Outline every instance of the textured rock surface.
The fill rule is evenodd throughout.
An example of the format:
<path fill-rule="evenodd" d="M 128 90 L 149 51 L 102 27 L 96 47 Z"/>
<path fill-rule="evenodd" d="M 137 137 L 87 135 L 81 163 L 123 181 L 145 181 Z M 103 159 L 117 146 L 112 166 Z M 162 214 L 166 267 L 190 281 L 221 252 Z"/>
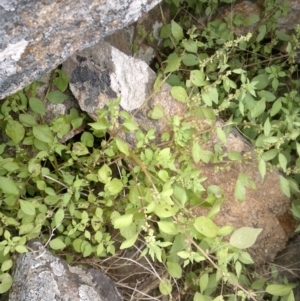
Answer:
<path fill-rule="evenodd" d="M 246 226 L 263 229 L 256 243 L 251 249 L 254 259 L 258 263 L 273 260 L 277 253 L 283 249 L 288 238 L 294 230 L 293 220 L 289 215 L 290 200 L 281 193 L 279 182 L 279 175 L 276 171 L 268 172 L 263 182 L 259 174 L 254 152 L 247 142 L 241 137 L 237 131 L 232 131 L 227 138 L 227 144 L 223 146 L 222 153 L 233 150 L 240 152 L 243 156 L 243 163 L 234 163 L 222 171 L 216 173 L 214 169 L 223 167 L 227 164 L 199 164 L 203 176 L 207 177 L 206 186 L 213 185 L 218 185 L 223 189 L 226 202 L 222 205 L 220 214 L 214 219 L 218 225 L 231 225 L 237 228 Z M 152 88 L 155 76 L 151 69 L 141 62 L 127 56 L 108 45 L 100 44 L 78 54 L 67 61 L 64 66 L 71 79 L 70 89 L 79 101 L 81 108 L 95 118 L 95 109 L 103 107 L 105 102 L 110 100 L 117 96 L 122 95 L 121 108 L 131 113 L 138 124 L 146 130 L 153 128 L 160 132 L 167 124 L 164 118 L 158 121 L 148 118 L 148 113 L 156 103 L 163 107 L 165 116 L 183 113 L 184 108 L 182 104 L 173 99 L 170 94 L 170 87 L 165 84 L 159 93 L 152 93 Z M 249 175 L 256 184 L 257 190 L 247 189 L 246 198 L 242 204 L 237 201 L 234 196 L 235 185 L 240 172 Z M 214 124 L 207 124 L 203 122 L 199 128 L 205 131 L 209 129 L 213 132 L 216 126 L 223 126 L 220 120 Z M 213 134 L 213 138 L 202 147 L 213 150 L 214 146 L 217 141 L 217 135 Z M 194 208 L 195 216 L 208 213 L 204 209 Z M 134 142 L 133 137 L 127 134 L 126 139 L 130 144 Z M 116 72 L 117 68 L 123 72 Z"/>
<path fill-rule="evenodd" d="M 0 99 L 24 87 L 58 65 L 75 52 L 83 49 L 94 44 L 104 37 L 136 20 L 144 12 L 148 11 L 162 0 L 118 0 L 112 1 L 100 0 L 71 0 L 27 1 L 23 0 L 15 1 L 3 0 L 0 4 L 0 33 L 1 37 L 0 48 Z"/>
<path fill-rule="evenodd" d="M 32 240 L 28 245 L 31 251 L 27 253 L 18 256 L 15 264 L 13 277 L 14 279 L 13 285 L 9 293 L 8 301 L 54 301 L 58 300 L 65 301 L 119 301 L 123 300 L 112 281 L 106 276 L 96 269 L 85 269 L 77 267 L 71 267 L 63 260 L 55 256 L 49 251 L 37 240 Z"/>

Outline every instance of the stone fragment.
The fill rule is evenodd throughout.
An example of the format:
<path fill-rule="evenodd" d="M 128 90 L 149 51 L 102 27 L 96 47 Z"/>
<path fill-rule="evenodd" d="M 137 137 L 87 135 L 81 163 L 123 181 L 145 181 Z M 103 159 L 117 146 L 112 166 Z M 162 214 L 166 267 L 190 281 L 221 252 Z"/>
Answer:
<path fill-rule="evenodd" d="M 28 243 L 28 248 L 30 252 L 18 255 L 15 263 L 13 277 L 13 285 L 9 292 L 8 301 L 55 301 L 57 300 L 66 301 L 70 300 L 75 301 L 122 301 L 123 299 L 117 290 L 112 280 L 103 274 L 99 270 L 93 269 L 86 269 L 79 267 L 74 267 L 70 266 L 62 259 L 54 255 L 42 245 L 40 241 L 33 240 Z"/>
<path fill-rule="evenodd" d="M 204 186 L 217 185 L 223 189 L 226 201 L 222 204 L 220 212 L 215 218 L 215 222 L 220 226 L 231 225 L 237 228 L 245 226 L 263 229 L 256 243 L 250 250 L 256 263 L 272 261 L 278 252 L 283 249 L 288 238 L 295 228 L 292 217 L 287 218 L 287 223 L 282 222 L 282 216 L 288 216 L 290 201 L 280 190 L 279 175 L 277 171 L 268 171 L 266 177 L 262 180 L 258 171 L 257 160 L 253 149 L 241 136 L 238 132 L 233 130 L 227 137 L 227 143 L 222 146 L 222 154 L 231 151 L 236 151 L 242 154 L 243 158 L 242 163 L 198 164 L 199 168 L 202 172 L 200 176 L 207 177 Z M 102 43 L 91 49 L 87 49 L 66 61 L 63 67 L 71 79 L 70 88 L 80 104 L 82 110 L 87 111 L 91 117 L 95 118 L 95 110 L 104 106 L 105 102 L 111 100 L 117 96 L 121 96 L 120 110 L 125 110 L 131 113 L 138 125 L 145 131 L 153 128 L 158 132 L 162 131 L 167 125 L 166 117 L 156 121 L 148 117 L 154 105 L 161 105 L 164 111 L 165 117 L 177 114 L 184 114 L 185 106 L 171 97 L 170 91 L 171 87 L 166 84 L 155 94 L 152 89 L 155 78 L 153 71 L 143 63 L 121 53 L 112 47 Z M 239 203 L 234 196 L 235 185 L 240 173 L 244 173 L 251 177 L 257 188 L 256 190 L 246 189 L 246 198 L 243 203 Z M 216 127 L 224 127 L 224 123 L 220 120 L 209 124 L 199 118 L 199 133 L 211 131 L 211 139 L 207 142 L 203 142 L 202 147 L 211 151 L 219 141 L 216 134 Z M 207 214 L 208 210 L 196 206 L 193 210 L 195 216 Z M 126 134 L 125 140 L 134 146 L 135 141 L 132 135 Z M 100 80 L 105 76 L 106 81 Z M 215 172 L 216 168 L 221 171 Z"/>
<path fill-rule="evenodd" d="M 40 77 L 45 73 L 53 69 L 74 53 L 96 43 L 101 39 L 118 29 L 122 28 L 137 20 L 142 13 L 148 11 L 162 0 L 136 0 L 126 1 L 122 0 L 110 1 L 86 0 L 88 1 L 72 0 L 28 1 L 24 0 L 16 1 L 5 1 L 0 2 L 0 33 L 1 37 L 0 48 L 0 99 L 21 89 Z"/>

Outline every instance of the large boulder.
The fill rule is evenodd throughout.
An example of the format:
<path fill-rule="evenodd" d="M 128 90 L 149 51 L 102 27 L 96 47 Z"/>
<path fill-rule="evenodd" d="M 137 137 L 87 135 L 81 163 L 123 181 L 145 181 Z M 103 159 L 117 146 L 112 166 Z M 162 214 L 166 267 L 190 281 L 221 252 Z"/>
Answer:
<path fill-rule="evenodd" d="M 40 77 L 48 71 L 53 69 L 74 53 L 96 43 L 101 39 L 106 36 L 138 19 L 141 14 L 149 10 L 162 0 L 120 0 L 110 1 L 88 0 L 84 1 L 76 0 L 68 0 L 60 1 L 56 0 L 42 1 L 35 0 L 31 1 L 21 0 L 15 1 L 5 0 L 0 2 L 0 34 L 1 38 L 0 47 L 0 99 L 21 89 Z"/>
<path fill-rule="evenodd" d="M 60 300 L 65 301 L 69 300 L 76 301 L 122 301 L 123 299 L 117 290 L 112 280 L 103 274 L 98 270 L 93 268 L 89 269 L 78 267 L 72 267 L 59 257 L 53 255 L 49 250 L 45 248 L 39 240 L 33 240 L 28 243 L 28 248 L 30 252 L 24 254 L 18 255 L 15 264 L 13 277 L 14 281 L 9 293 L 8 301 L 51 301 Z"/>

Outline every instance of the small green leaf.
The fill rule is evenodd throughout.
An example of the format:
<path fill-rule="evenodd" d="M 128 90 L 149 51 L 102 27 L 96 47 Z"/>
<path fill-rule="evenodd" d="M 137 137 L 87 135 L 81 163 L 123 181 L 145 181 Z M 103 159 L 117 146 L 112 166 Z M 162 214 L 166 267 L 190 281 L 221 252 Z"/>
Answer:
<path fill-rule="evenodd" d="M 19 144 L 17 143 L 21 142 L 25 135 L 25 130 L 22 124 L 17 121 L 10 119 L 7 123 L 5 129 L 5 131 L 6 135 L 12 139 L 14 143 Z"/>
<path fill-rule="evenodd" d="M 262 179 L 264 179 L 264 178 L 266 174 L 266 164 L 264 160 L 262 159 L 260 159 L 259 164 L 259 171 Z"/>
<path fill-rule="evenodd" d="M 177 42 L 181 41 L 184 37 L 183 30 L 181 26 L 173 20 L 171 22 L 171 32 L 173 36 Z"/>
<path fill-rule="evenodd" d="M 236 161 L 240 159 L 241 158 L 241 154 L 239 152 L 235 151 L 232 151 L 228 152 L 228 158 L 232 161 Z"/>
<path fill-rule="evenodd" d="M 8 273 L 4 273 L 0 275 L 0 294 L 2 294 L 6 292 L 11 288 L 13 280 L 12 279 L 11 275 Z"/>
<path fill-rule="evenodd" d="M 181 62 L 181 58 L 175 53 L 173 53 L 169 55 L 167 61 L 167 65 L 165 69 L 164 68 L 164 73 L 167 73 L 175 71 L 179 69 Z"/>
<path fill-rule="evenodd" d="M 116 144 L 120 152 L 121 151 L 123 153 L 127 156 L 129 156 L 129 151 L 128 144 L 126 142 L 119 138 L 115 138 Z"/>
<path fill-rule="evenodd" d="M 101 183 L 105 184 L 109 183 L 111 179 L 112 171 L 108 165 L 104 164 L 98 171 L 98 179 Z"/>
<path fill-rule="evenodd" d="M 94 143 L 94 136 L 89 132 L 84 132 L 81 136 L 81 141 L 85 146 L 89 147 L 93 147 Z"/>
<path fill-rule="evenodd" d="M 122 181 L 116 178 L 113 178 L 110 182 L 105 185 L 105 189 L 107 189 L 110 193 L 112 195 L 116 195 L 120 192 L 121 192 L 123 188 L 123 184 Z"/>
<path fill-rule="evenodd" d="M 227 143 L 227 140 L 225 132 L 219 127 L 217 127 L 216 130 L 217 136 L 220 141 L 225 144 Z"/>
<path fill-rule="evenodd" d="M 20 114 L 19 117 L 19 121 L 26 127 L 31 127 L 37 124 L 34 116 L 33 116 L 29 114 Z"/>
<path fill-rule="evenodd" d="M 169 276 L 179 279 L 182 277 L 182 270 L 181 266 L 177 263 L 176 262 L 172 262 L 168 261 L 167 264 L 168 273 L 171 275 Z"/>
<path fill-rule="evenodd" d="M 65 248 L 66 246 L 66 244 L 62 241 L 60 237 L 58 237 L 50 241 L 49 246 L 50 244 L 51 249 L 56 250 L 61 250 Z"/>
<path fill-rule="evenodd" d="M 200 278 L 199 282 L 200 286 L 200 290 L 202 294 L 203 294 L 207 287 L 209 282 L 209 277 L 208 273 L 203 274 Z"/>
<path fill-rule="evenodd" d="M 280 181 L 280 187 L 283 193 L 288 197 L 290 197 L 291 193 L 290 195 L 290 185 L 288 180 L 282 176 L 280 175 L 279 179 Z"/>
<path fill-rule="evenodd" d="M 19 191 L 16 185 L 11 179 L 6 177 L 1 177 L 0 175 L 0 189 L 1 189 L 3 193 L 17 195 L 19 194 Z"/>
<path fill-rule="evenodd" d="M 268 78 L 268 74 L 261 74 L 257 76 L 252 79 L 252 82 L 257 82 L 255 86 L 255 87 L 257 90 L 261 90 L 265 88 L 269 85 L 270 82 Z"/>
<path fill-rule="evenodd" d="M 157 120 L 161 119 L 164 115 L 164 111 L 162 106 L 160 105 L 155 105 L 150 111 L 148 114 L 148 116 L 152 119 Z"/>
<path fill-rule="evenodd" d="M 58 69 L 54 71 L 58 74 L 58 76 L 54 78 L 53 83 L 57 89 L 58 89 L 62 92 L 63 92 L 67 89 L 69 81 L 68 75 L 67 74 L 64 70 Z"/>
<path fill-rule="evenodd" d="M 278 39 L 282 41 L 287 42 L 291 40 L 291 36 L 287 34 L 280 31 L 276 31 L 276 35 Z"/>
<path fill-rule="evenodd" d="M 278 153 L 278 150 L 276 149 L 272 149 L 270 150 L 269 150 L 263 153 L 262 155 L 262 159 L 265 161 L 269 161 L 276 157 Z"/>
<path fill-rule="evenodd" d="M 257 36 L 256 41 L 259 42 L 263 40 L 265 36 L 267 27 L 265 26 L 267 25 L 261 25 L 259 28 L 259 34 Z"/>
<path fill-rule="evenodd" d="M 138 237 L 138 234 L 135 234 L 134 236 L 129 239 L 125 240 L 121 245 L 120 248 L 121 250 L 124 249 L 132 247 L 135 243 Z"/>
<path fill-rule="evenodd" d="M 197 56 L 193 54 L 185 54 L 182 60 L 183 64 L 187 66 L 194 66 L 199 64 L 199 60 Z"/>
<path fill-rule="evenodd" d="M 196 86 L 200 87 L 201 86 L 205 86 L 209 84 L 207 83 L 209 82 L 205 81 L 205 75 L 202 71 L 198 70 L 192 70 L 190 74 L 190 79 L 192 83 Z"/>
<path fill-rule="evenodd" d="M 158 225 L 160 230 L 161 231 L 165 233 L 170 235 L 174 235 L 178 234 L 178 226 L 173 222 L 161 221 L 157 223 L 159 224 Z"/>
<path fill-rule="evenodd" d="M 59 104 L 63 103 L 67 98 L 68 100 L 68 96 L 63 93 L 62 92 L 57 90 L 58 91 L 53 91 L 48 93 L 47 95 L 47 99 L 50 100 L 48 101 L 54 104 Z"/>
<path fill-rule="evenodd" d="M 179 86 L 174 86 L 176 87 L 172 87 L 171 92 L 172 97 L 179 101 L 186 101 L 188 98 L 188 96 L 185 89 L 184 88 Z"/>
<path fill-rule="evenodd" d="M 23 245 L 17 245 L 15 248 L 16 251 L 21 254 L 24 253 L 28 252 L 27 248 Z"/>
<path fill-rule="evenodd" d="M 29 105 L 31 110 L 36 113 L 41 115 L 45 115 L 45 105 L 42 100 L 39 99 L 34 97 L 31 97 L 29 100 Z"/>
<path fill-rule="evenodd" d="M 114 219 L 113 222 L 114 228 L 117 229 L 123 228 L 128 226 L 132 224 L 133 218 L 133 214 L 127 214 L 125 215 L 119 216 Z"/>
<path fill-rule="evenodd" d="M 230 239 L 230 244 L 235 247 L 241 249 L 245 249 L 250 247 L 253 246 L 259 234 L 261 233 L 262 229 L 258 228 L 245 227 L 241 227 L 240 229 L 235 230 Z"/>
<path fill-rule="evenodd" d="M 265 122 L 264 125 L 264 132 L 265 136 L 269 136 L 270 133 L 272 128 L 271 125 L 269 117 L 268 117 Z"/>
<path fill-rule="evenodd" d="M 64 217 L 64 210 L 61 208 L 59 208 L 55 214 L 54 218 L 55 224 L 55 226 L 59 226 L 62 221 L 63 221 Z"/>
<path fill-rule="evenodd" d="M 48 143 L 52 143 L 54 139 L 53 133 L 47 125 L 37 125 L 33 126 L 33 133 L 34 137 L 43 142 Z"/>
<path fill-rule="evenodd" d="M 1 271 L 4 272 L 10 269 L 11 269 L 12 265 L 13 265 L 13 261 L 10 259 L 8 259 L 4 261 L 1 266 Z"/>
<path fill-rule="evenodd" d="M 255 14 L 252 14 L 244 20 L 244 26 L 248 26 L 252 25 L 256 23 L 260 20 L 259 16 Z"/>
<path fill-rule="evenodd" d="M 207 237 L 213 238 L 213 237 L 217 236 L 219 228 L 216 226 L 212 220 L 204 216 L 197 217 L 194 223 L 194 226 L 198 232 Z"/>
<path fill-rule="evenodd" d="M 279 164 L 283 171 L 285 172 L 286 170 L 287 164 L 288 162 L 285 155 L 281 153 L 278 155 Z"/>
<path fill-rule="evenodd" d="M 269 285 L 266 287 L 266 291 L 270 294 L 274 296 L 284 296 L 288 295 L 295 286 L 296 285 L 290 284 L 285 285 L 281 284 L 272 284 L 274 285 Z"/>
<path fill-rule="evenodd" d="M 202 150 L 199 144 L 200 143 L 194 142 L 192 147 L 192 151 L 193 161 L 194 159 L 195 163 L 199 163 L 199 162 L 201 159 L 201 154 Z"/>
<path fill-rule="evenodd" d="M 33 204 L 29 201 L 20 200 L 20 207 L 23 212 L 28 215 L 33 216 L 35 215 L 35 208 Z"/>
<path fill-rule="evenodd" d="M 162 295 L 167 295 L 171 294 L 172 290 L 172 286 L 170 280 L 166 279 L 164 279 L 160 281 L 159 285 L 159 289 Z"/>
<path fill-rule="evenodd" d="M 251 112 L 251 116 L 252 118 L 256 118 L 263 114 L 266 108 L 266 103 L 265 99 L 260 99 L 262 100 L 257 101 L 254 106 L 250 111 Z"/>
<path fill-rule="evenodd" d="M 89 154 L 89 151 L 87 147 L 81 142 L 75 142 L 72 147 L 72 153 L 73 153 L 77 156 L 83 156 Z"/>

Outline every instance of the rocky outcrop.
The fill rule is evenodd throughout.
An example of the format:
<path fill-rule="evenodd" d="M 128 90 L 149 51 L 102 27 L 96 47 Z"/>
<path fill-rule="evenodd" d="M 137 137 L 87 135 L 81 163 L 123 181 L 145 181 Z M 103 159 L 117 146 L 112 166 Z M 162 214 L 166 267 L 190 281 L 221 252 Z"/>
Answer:
<path fill-rule="evenodd" d="M 48 250 L 37 240 L 33 240 L 28 243 L 29 252 L 18 256 L 15 263 L 13 276 L 14 280 L 12 287 L 9 292 L 8 301 L 48 301 L 61 300 L 84 301 L 122 301 L 123 299 L 117 290 L 112 280 L 103 274 L 99 270 L 93 269 L 86 269 L 79 267 L 72 267 L 60 258 L 55 256 Z"/>
<path fill-rule="evenodd" d="M 283 249 L 288 238 L 294 230 L 293 220 L 289 213 L 290 200 L 280 191 L 279 176 L 278 171 L 269 171 L 263 181 L 258 171 L 257 162 L 253 149 L 237 132 L 232 131 L 227 138 L 227 143 L 223 147 L 222 153 L 237 151 L 243 155 L 243 162 L 228 164 L 219 163 L 215 164 L 199 164 L 199 168 L 202 172 L 201 176 L 208 177 L 205 186 L 216 185 L 222 188 L 226 201 L 221 207 L 220 213 L 216 216 L 215 221 L 220 226 L 231 225 L 237 228 L 245 226 L 263 229 L 256 243 L 251 249 L 254 259 L 257 263 L 272 261 L 278 252 Z M 121 95 L 120 109 L 131 113 L 137 123 L 145 130 L 155 128 L 159 133 L 167 124 L 166 119 L 154 120 L 148 117 L 154 105 L 160 105 L 163 109 L 165 116 L 183 113 L 184 108 L 183 104 L 173 99 L 170 93 L 170 88 L 166 83 L 157 93 L 153 93 L 153 84 L 155 80 L 155 73 L 143 62 L 127 56 L 109 45 L 102 43 L 77 54 L 65 62 L 63 67 L 70 77 L 70 89 L 79 102 L 82 110 L 88 112 L 91 117 L 95 118 L 95 110 L 104 106 L 104 103 Z M 243 203 L 239 203 L 234 196 L 235 185 L 240 173 L 247 174 L 255 184 L 257 189 L 247 189 L 246 198 Z M 217 127 L 225 127 L 220 120 L 212 124 L 208 124 L 203 120 L 199 120 L 199 131 L 212 131 L 212 137 L 210 141 L 203 144 L 204 149 L 213 151 L 217 138 L 215 131 Z M 194 209 L 194 216 L 206 214 L 207 210 L 199 207 Z M 130 143 L 134 144 L 134 138 L 127 134 L 124 138 Z"/>
<path fill-rule="evenodd" d="M 88 1 L 72 0 L 60 1 L 56 0 L 44 1 L 13 1 L 5 0 L 0 2 L 0 33 L 1 37 L 0 50 L 0 99 L 21 89 L 40 77 L 48 71 L 53 69 L 74 53 L 94 44 L 104 37 L 138 19 L 141 14 L 149 10 L 162 0 L 134 0 L 126 1 L 122 0 L 110 1 L 86 0 Z"/>

